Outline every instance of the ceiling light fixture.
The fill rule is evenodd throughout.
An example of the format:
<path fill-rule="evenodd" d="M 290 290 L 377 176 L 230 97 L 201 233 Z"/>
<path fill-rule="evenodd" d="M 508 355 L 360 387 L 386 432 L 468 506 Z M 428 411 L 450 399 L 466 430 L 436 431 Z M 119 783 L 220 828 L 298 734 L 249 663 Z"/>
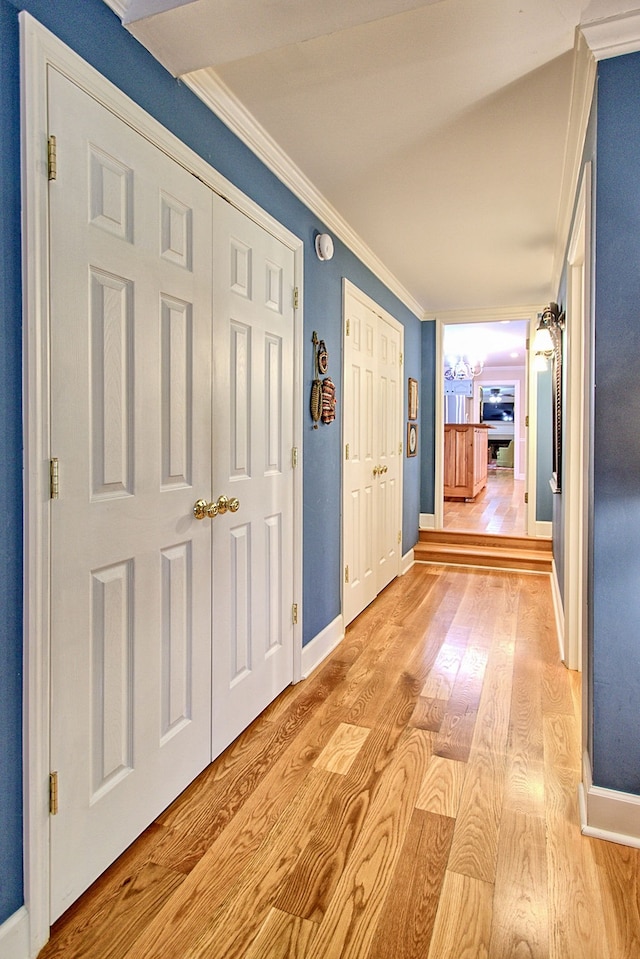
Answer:
<path fill-rule="evenodd" d="M 484 357 L 466 355 L 447 356 L 444 374 L 446 380 L 470 380 L 482 373 L 484 365 Z"/>

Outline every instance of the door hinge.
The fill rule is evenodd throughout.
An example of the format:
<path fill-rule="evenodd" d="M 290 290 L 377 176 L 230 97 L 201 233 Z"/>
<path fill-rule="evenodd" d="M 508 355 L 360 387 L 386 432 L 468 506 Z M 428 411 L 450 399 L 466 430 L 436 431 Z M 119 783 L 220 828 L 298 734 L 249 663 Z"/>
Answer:
<path fill-rule="evenodd" d="M 401 544 L 402 540 L 402 532 L 398 530 L 397 539 L 398 544 Z"/>
<path fill-rule="evenodd" d="M 293 446 L 292 451 L 292 468 L 295 468 L 294 469 L 298 467 L 298 448 Z"/>
<path fill-rule="evenodd" d="M 345 583 L 349 583 L 349 565 L 345 566 Z"/>
<path fill-rule="evenodd" d="M 50 182 L 57 179 L 57 152 L 56 137 L 52 134 L 48 139 L 47 157 L 48 167 L 48 178 Z"/>
<path fill-rule="evenodd" d="M 399 357 L 399 363 L 401 367 L 403 364 L 403 354 L 404 353 L 400 352 Z"/>
<path fill-rule="evenodd" d="M 525 504 L 528 504 L 529 500 L 528 499 L 528 492 L 525 492 L 524 496 L 524 500 Z"/>
<path fill-rule="evenodd" d="M 346 323 L 346 335 L 347 337 L 350 336 L 350 319 L 347 318 Z"/>
<path fill-rule="evenodd" d="M 350 446 L 348 442 L 345 447 L 345 459 L 349 461 L 350 455 Z"/>
<path fill-rule="evenodd" d="M 402 455 L 403 451 L 403 442 L 401 441 L 399 445 L 399 451 L 398 449 L 399 455 Z"/>
<path fill-rule="evenodd" d="M 526 338 L 525 347 L 528 352 L 530 349 L 530 338 L 528 337 Z"/>
<path fill-rule="evenodd" d="M 55 499 L 59 498 L 59 469 L 58 458 L 52 458 L 50 461 L 50 498 Z"/>
<path fill-rule="evenodd" d="M 293 291 L 293 305 L 294 309 L 299 309 L 299 288 L 295 287 Z"/>
<path fill-rule="evenodd" d="M 50 772 L 49 779 L 49 809 L 50 815 L 56 815 L 58 812 L 59 801 L 58 794 L 58 771 Z"/>
<path fill-rule="evenodd" d="M 292 606 L 292 621 L 294 625 L 298 624 L 298 605 L 299 604 L 295 603 Z"/>

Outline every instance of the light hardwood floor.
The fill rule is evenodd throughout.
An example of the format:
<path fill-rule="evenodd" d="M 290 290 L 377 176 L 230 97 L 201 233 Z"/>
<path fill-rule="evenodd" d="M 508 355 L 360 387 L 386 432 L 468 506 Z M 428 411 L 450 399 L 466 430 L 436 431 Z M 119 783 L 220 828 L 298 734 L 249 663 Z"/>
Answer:
<path fill-rule="evenodd" d="M 287 690 L 147 831 L 58 923 L 41 959 L 437 959 L 635 959 L 640 956 L 639 851 L 582 837 L 578 825 L 580 682 L 558 662 L 548 576 L 417 565 L 395 582 L 350 626 L 343 642 L 309 680 Z"/>
<path fill-rule="evenodd" d="M 445 530 L 508 535 L 526 535 L 526 508 L 524 500 L 525 486 L 524 480 L 515 480 L 512 469 L 493 469 L 488 470 L 487 485 L 477 496 L 473 502 L 455 501 L 445 500 L 443 526 Z"/>

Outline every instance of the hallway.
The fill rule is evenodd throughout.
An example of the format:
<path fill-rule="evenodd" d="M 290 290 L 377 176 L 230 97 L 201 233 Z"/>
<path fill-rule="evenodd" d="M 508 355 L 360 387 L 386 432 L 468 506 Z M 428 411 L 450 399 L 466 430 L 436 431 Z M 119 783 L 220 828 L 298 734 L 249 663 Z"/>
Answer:
<path fill-rule="evenodd" d="M 343 642 L 308 681 L 286 690 L 232 746 L 201 775 L 58 923 L 40 959 L 447 959 L 631 959 L 640 955 L 639 850 L 581 837 L 576 795 L 580 774 L 580 677 L 559 664 L 548 576 L 418 565 L 391 584 L 348 629 Z"/>

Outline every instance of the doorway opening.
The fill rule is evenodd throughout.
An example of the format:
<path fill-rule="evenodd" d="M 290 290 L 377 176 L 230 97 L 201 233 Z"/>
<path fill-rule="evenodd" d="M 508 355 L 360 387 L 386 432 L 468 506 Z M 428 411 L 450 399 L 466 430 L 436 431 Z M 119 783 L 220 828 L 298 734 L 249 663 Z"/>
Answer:
<path fill-rule="evenodd" d="M 526 495 L 535 452 L 528 442 L 529 409 L 532 404 L 528 371 L 528 340 L 530 323 L 536 311 L 523 310 L 510 313 L 499 311 L 498 317 L 459 315 L 438 320 L 436 429 L 437 433 L 434 529 L 504 536 L 534 536 L 535 515 Z M 447 424 L 466 424 L 466 429 L 474 434 L 474 464 L 468 468 L 474 471 L 473 495 L 453 495 L 445 474 L 451 467 L 451 453 L 446 451 Z"/>

